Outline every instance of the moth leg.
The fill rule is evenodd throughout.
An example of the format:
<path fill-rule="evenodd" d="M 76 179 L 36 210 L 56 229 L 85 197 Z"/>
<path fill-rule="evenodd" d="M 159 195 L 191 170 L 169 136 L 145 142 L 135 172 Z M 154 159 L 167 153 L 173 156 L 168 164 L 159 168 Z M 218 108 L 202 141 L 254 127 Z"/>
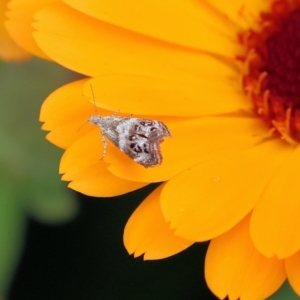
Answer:
<path fill-rule="evenodd" d="M 101 161 L 105 156 L 106 155 L 107 143 L 106 138 L 104 134 L 103 133 L 102 131 L 101 133 L 103 145 L 103 150 L 102 155 L 100 159 Z"/>

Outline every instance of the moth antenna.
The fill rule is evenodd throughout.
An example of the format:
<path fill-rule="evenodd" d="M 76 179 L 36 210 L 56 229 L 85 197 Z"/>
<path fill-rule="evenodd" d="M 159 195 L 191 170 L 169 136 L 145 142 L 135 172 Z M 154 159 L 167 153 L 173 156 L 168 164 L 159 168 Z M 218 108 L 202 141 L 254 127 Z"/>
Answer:
<path fill-rule="evenodd" d="M 95 114 L 98 115 L 97 108 L 95 100 L 95 96 L 94 91 L 91 83 L 90 85 L 91 91 L 93 99 L 95 111 Z"/>
<path fill-rule="evenodd" d="M 95 110 L 95 114 L 98 115 L 97 108 L 95 101 L 95 96 L 93 88 L 91 83 L 90 86 L 93 98 Z M 117 114 L 120 110 L 119 108 L 118 110 L 114 112 L 112 116 L 116 116 Z"/>

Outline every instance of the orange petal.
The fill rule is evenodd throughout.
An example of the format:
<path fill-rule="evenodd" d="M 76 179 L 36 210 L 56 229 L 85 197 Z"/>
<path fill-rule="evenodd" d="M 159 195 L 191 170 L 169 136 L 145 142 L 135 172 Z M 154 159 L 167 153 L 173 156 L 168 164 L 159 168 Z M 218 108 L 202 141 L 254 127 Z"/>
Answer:
<path fill-rule="evenodd" d="M 113 175 L 107 170 L 107 166 L 104 161 L 99 161 L 99 162 L 77 174 L 76 179 L 70 182 L 68 186 L 69 187 L 77 191 L 86 195 L 98 197 L 110 197 L 124 194 L 138 189 L 146 185 L 147 184 L 129 181 L 121 179 Z"/>
<path fill-rule="evenodd" d="M 90 116 L 95 114 L 95 110 L 98 110 L 93 103 L 90 103 L 86 97 L 82 95 L 83 84 L 85 83 L 87 79 L 83 79 L 64 85 L 49 95 L 42 105 L 40 115 L 40 121 L 43 122 L 42 129 L 51 131 L 47 136 L 48 140 L 57 146 L 65 149 L 73 142 L 88 132 L 93 129 L 92 125 L 87 125 L 87 121 Z M 113 114 L 113 112 L 100 109 L 98 113 L 104 116 Z M 99 132 L 100 128 L 98 128 Z"/>
<path fill-rule="evenodd" d="M 288 279 L 289 282 L 292 287 L 296 293 L 300 296 L 300 251 L 298 251 L 298 252 L 285 260 L 285 266 Z"/>
<path fill-rule="evenodd" d="M 242 300 L 265 299 L 279 289 L 286 277 L 283 261 L 275 258 L 268 259 L 258 252 L 252 242 L 249 233 L 249 217 L 246 217 L 242 222 L 226 233 L 212 240 L 209 246 L 205 263 L 205 275 L 207 283 L 210 289 L 216 294 L 218 298 L 223 299 L 228 295 L 230 300 L 238 299 Z"/>
<path fill-rule="evenodd" d="M 246 30 L 253 26 L 257 24 L 258 17 L 261 12 L 268 10 L 270 1 L 252 0 L 234 0 L 230 1 L 224 5 L 224 0 L 204 0 L 207 2 L 218 10 L 222 14 L 226 15 L 230 20 L 239 25 L 242 29 Z"/>
<path fill-rule="evenodd" d="M 29 53 L 25 51 L 16 44 L 9 35 L 7 31 L 4 26 L 5 14 L 7 3 L 8 2 L 4 0 L 0 1 L 0 58 L 7 61 L 18 61 L 26 59 L 30 57 Z"/>
<path fill-rule="evenodd" d="M 44 122 L 42 129 L 51 131 L 47 136 L 48 140 L 57 146 L 65 149 L 73 142 L 92 129 L 91 125 L 85 126 L 86 123 L 89 116 L 94 113 L 95 109 L 94 105 L 90 104 L 86 97 L 82 96 L 82 87 L 86 79 L 84 79 L 63 86 L 49 95 L 42 105 L 40 115 L 40 121 Z"/>
<path fill-rule="evenodd" d="M 208 62 L 204 62 L 208 56 L 203 56 L 202 52 L 182 47 L 159 40 L 153 39 L 107 23 L 88 16 L 79 12 L 60 2 L 53 5 L 46 7 L 38 12 L 35 16 L 37 22 L 33 24 L 36 31 L 34 35 L 39 46 L 53 59 L 66 67 L 81 73 L 93 76 L 98 76 L 102 74 L 113 74 L 117 73 L 138 74 L 145 76 L 150 76 L 166 78 L 170 79 L 174 77 L 184 79 L 193 77 L 195 78 L 202 73 L 201 69 L 211 61 L 211 58 L 207 58 Z M 237 54 L 237 49 L 231 49 L 230 54 L 234 53 Z M 225 63 L 223 67 L 218 67 L 217 71 L 225 67 Z M 222 49 L 222 45 L 218 44 L 217 47 Z"/>
<path fill-rule="evenodd" d="M 12 0 L 8 2 L 8 10 L 7 15 L 8 19 L 5 23 L 7 30 L 11 36 L 18 45 L 26 50 L 31 53 L 42 58 L 48 59 L 48 57 L 39 47 L 36 43 L 32 35 L 33 29 L 32 27 L 33 17 L 32 17 L 35 12 L 44 6 L 57 1 L 57 0 Z"/>
<path fill-rule="evenodd" d="M 166 139 L 161 145 L 161 149 L 164 159 L 163 163 L 158 167 L 146 169 L 128 158 L 116 148 L 112 149 L 108 149 L 107 154 L 106 161 L 111 164 L 108 169 L 117 176 L 128 180 L 144 182 L 158 182 L 170 179 L 180 172 L 199 162 L 253 145 L 263 138 L 258 135 L 266 129 L 261 127 L 261 123 L 253 118 L 245 118 L 241 117 L 226 117 L 183 119 L 169 119 L 159 118 L 159 120 L 165 123 L 168 127 L 171 133 L 172 137 Z"/>
<path fill-rule="evenodd" d="M 8 34 L 3 31 L 4 32 L 0 32 L 0 59 L 4 60 L 5 61 L 21 61 L 29 58 L 32 56 L 27 52 L 25 51 L 16 44 L 8 35 Z"/>
<path fill-rule="evenodd" d="M 222 69 L 220 63 L 207 57 L 204 64 L 202 76 L 197 78 L 197 82 L 185 81 L 179 78 L 175 79 L 166 79 L 133 75 L 107 75 L 95 78 L 86 82 L 84 89 L 84 95 L 92 100 L 91 86 L 92 86 L 98 106 L 107 109 L 115 111 L 119 110 L 129 114 L 171 116 L 181 116 L 185 117 L 216 114 L 221 114 L 243 110 L 250 110 L 248 102 L 245 99 L 244 93 L 237 88 L 234 88 L 233 84 L 227 77 L 230 70 Z M 224 99 L 217 103 L 212 99 Z M 211 69 L 216 71 L 213 76 Z"/>
<path fill-rule="evenodd" d="M 159 259 L 168 257 L 178 253 L 184 250 L 194 243 L 174 235 L 174 231 L 169 228 L 169 224 L 164 221 L 159 202 L 159 198 L 163 185 L 162 185 L 149 195 L 140 205 L 131 216 L 126 225 L 124 232 L 124 243 L 127 250 L 130 254 L 134 253 L 134 258 L 144 254 L 144 260 Z"/>
<path fill-rule="evenodd" d="M 286 157 L 266 187 L 264 192 L 254 209 L 251 221 L 251 234 L 254 243 L 258 250 L 268 257 L 275 255 L 281 258 L 289 257 L 300 249 L 300 222 L 299 213 L 300 209 L 299 192 L 300 173 L 299 175 L 300 163 L 300 147 L 297 147 L 290 155 Z M 277 160 L 274 156 L 272 159 Z"/>
<path fill-rule="evenodd" d="M 231 228 L 238 222 L 252 209 L 264 190 L 266 185 L 274 173 L 282 163 L 291 150 L 288 146 L 276 140 L 272 141 L 264 142 L 254 147 L 239 151 L 233 151 L 228 155 L 223 155 L 192 167 L 176 176 L 167 183 L 162 193 L 161 200 L 162 209 L 166 220 L 171 222 L 171 227 L 176 229 L 176 234 L 190 240 L 199 241 L 208 240 L 221 234 Z"/>
<path fill-rule="evenodd" d="M 82 94 L 83 85 L 87 79 L 83 79 L 65 85 L 56 90 L 49 95 L 43 103 L 40 113 L 40 121 L 44 122 L 43 127 L 44 130 L 51 130 L 60 126 L 66 125 L 70 123 L 75 120 L 86 121 L 91 112 L 94 112 L 94 108 L 89 102 Z"/>
<path fill-rule="evenodd" d="M 66 125 L 63 125 L 59 127 L 53 129 L 46 135 L 46 139 L 53 144 L 63 149 L 67 149 L 72 143 L 91 130 L 90 126 L 85 126 L 86 124 L 81 121 L 76 121 L 78 122 L 71 121 L 71 123 Z M 101 138 L 100 135 L 98 138 L 102 139 Z"/>
<path fill-rule="evenodd" d="M 69 187 L 80 192 L 91 196 L 104 197 L 114 196 L 130 192 L 146 185 L 146 183 L 142 183 L 134 182 L 119 178 L 110 173 L 107 169 L 107 164 L 104 160 L 100 160 L 103 152 L 103 147 L 101 138 L 99 134 L 99 130 L 95 129 L 87 133 L 78 139 L 67 149 L 62 157 L 60 164 L 60 173 L 65 173 L 62 177 L 63 180 L 70 181 Z M 114 147 L 114 145 L 110 145 L 109 146 Z"/>
<path fill-rule="evenodd" d="M 99 131 L 95 127 L 95 129 L 87 133 L 73 142 L 71 146 L 67 149 L 61 159 L 60 166 L 60 173 L 66 173 L 63 177 L 64 180 L 72 180 L 77 177 L 80 172 L 91 166 L 97 164 L 100 160 L 102 156 L 103 152 L 103 145 Z"/>
<path fill-rule="evenodd" d="M 180 1 L 164 0 L 163 2 L 159 0 L 146 1 L 132 0 L 127 0 L 125 5 L 120 4 L 119 0 L 105 0 L 101 1 L 85 0 L 65 0 L 69 5 L 78 10 L 95 18 L 140 34 L 162 40 L 188 47 L 206 50 L 221 54 L 225 53 L 230 55 L 234 46 L 235 33 L 237 32 L 237 27 L 233 28 L 227 19 L 219 18 L 214 13 L 205 6 L 201 5 L 201 1 Z"/>

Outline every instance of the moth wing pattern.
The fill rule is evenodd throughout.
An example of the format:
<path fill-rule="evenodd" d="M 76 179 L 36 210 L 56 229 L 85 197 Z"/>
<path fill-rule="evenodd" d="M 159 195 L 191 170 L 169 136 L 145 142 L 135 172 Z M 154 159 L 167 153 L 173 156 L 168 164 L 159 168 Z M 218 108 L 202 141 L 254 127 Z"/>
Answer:
<path fill-rule="evenodd" d="M 153 167 L 162 163 L 163 159 L 160 149 L 160 145 L 164 137 L 170 137 L 171 135 L 167 127 L 162 122 L 154 120 L 149 120 L 130 117 L 118 117 L 114 116 L 106 117 L 96 115 L 89 118 L 89 122 L 99 126 L 101 129 L 103 135 L 110 139 L 112 143 L 128 156 L 136 162 L 146 167 Z"/>
<path fill-rule="evenodd" d="M 166 126 L 161 122 L 153 120 L 140 119 L 136 118 L 126 118 L 126 120 L 117 126 L 116 130 L 119 132 L 119 148 L 126 154 L 135 161 L 145 167 L 152 167 L 158 165 L 162 163 L 163 159 L 160 149 L 160 144 L 163 140 L 164 137 L 169 137 L 170 133 Z M 127 139 L 122 138 L 122 133 L 126 133 Z"/>

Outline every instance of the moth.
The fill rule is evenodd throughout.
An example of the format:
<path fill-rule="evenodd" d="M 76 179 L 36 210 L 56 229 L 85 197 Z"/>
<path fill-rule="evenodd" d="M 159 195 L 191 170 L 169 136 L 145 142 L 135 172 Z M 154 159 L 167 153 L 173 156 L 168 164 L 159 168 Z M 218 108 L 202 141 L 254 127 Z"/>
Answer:
<path fill-rule="evenodd" d="M 128 117 L 118 117 L 114 115 L 110 116 L 102 117 L 98 115 L 89 116 L 88 122 L 92 123 L 100 127 L 104 146 L 102 159 L 105 155 L 107 146 L 106 137 L 124 153 L 136 162 L 146 167 L 153 167 L 162 163 L 163 159 L 160 149 L 160 145 L 163 141 L 164 137 L 170 137 L 171 135 L 166 125 L 159 121 Z"/>
<path fill-rule="evenodd" d="M 101 117 L 96 110 L 96 114 L 89 117 L 87 121 L 100 127 L 102 136 L 103 146 L 103 153 L 101 158 L 105 157 L 107 145 L 106 137 L 118 148 L 136 162 L 146 167 L 152 167 L 162 164 L 163 158 L 160 149 L 160 145 L 163 141 L 163 137 L 172 137 L 166 125 L 159 121 L 128 117 L 117 117 L 115 112 L 112 116 Z M 95 107 L 96 109 L 94 92 L 92 86 L 90 86 L 94 102 Z"/>

